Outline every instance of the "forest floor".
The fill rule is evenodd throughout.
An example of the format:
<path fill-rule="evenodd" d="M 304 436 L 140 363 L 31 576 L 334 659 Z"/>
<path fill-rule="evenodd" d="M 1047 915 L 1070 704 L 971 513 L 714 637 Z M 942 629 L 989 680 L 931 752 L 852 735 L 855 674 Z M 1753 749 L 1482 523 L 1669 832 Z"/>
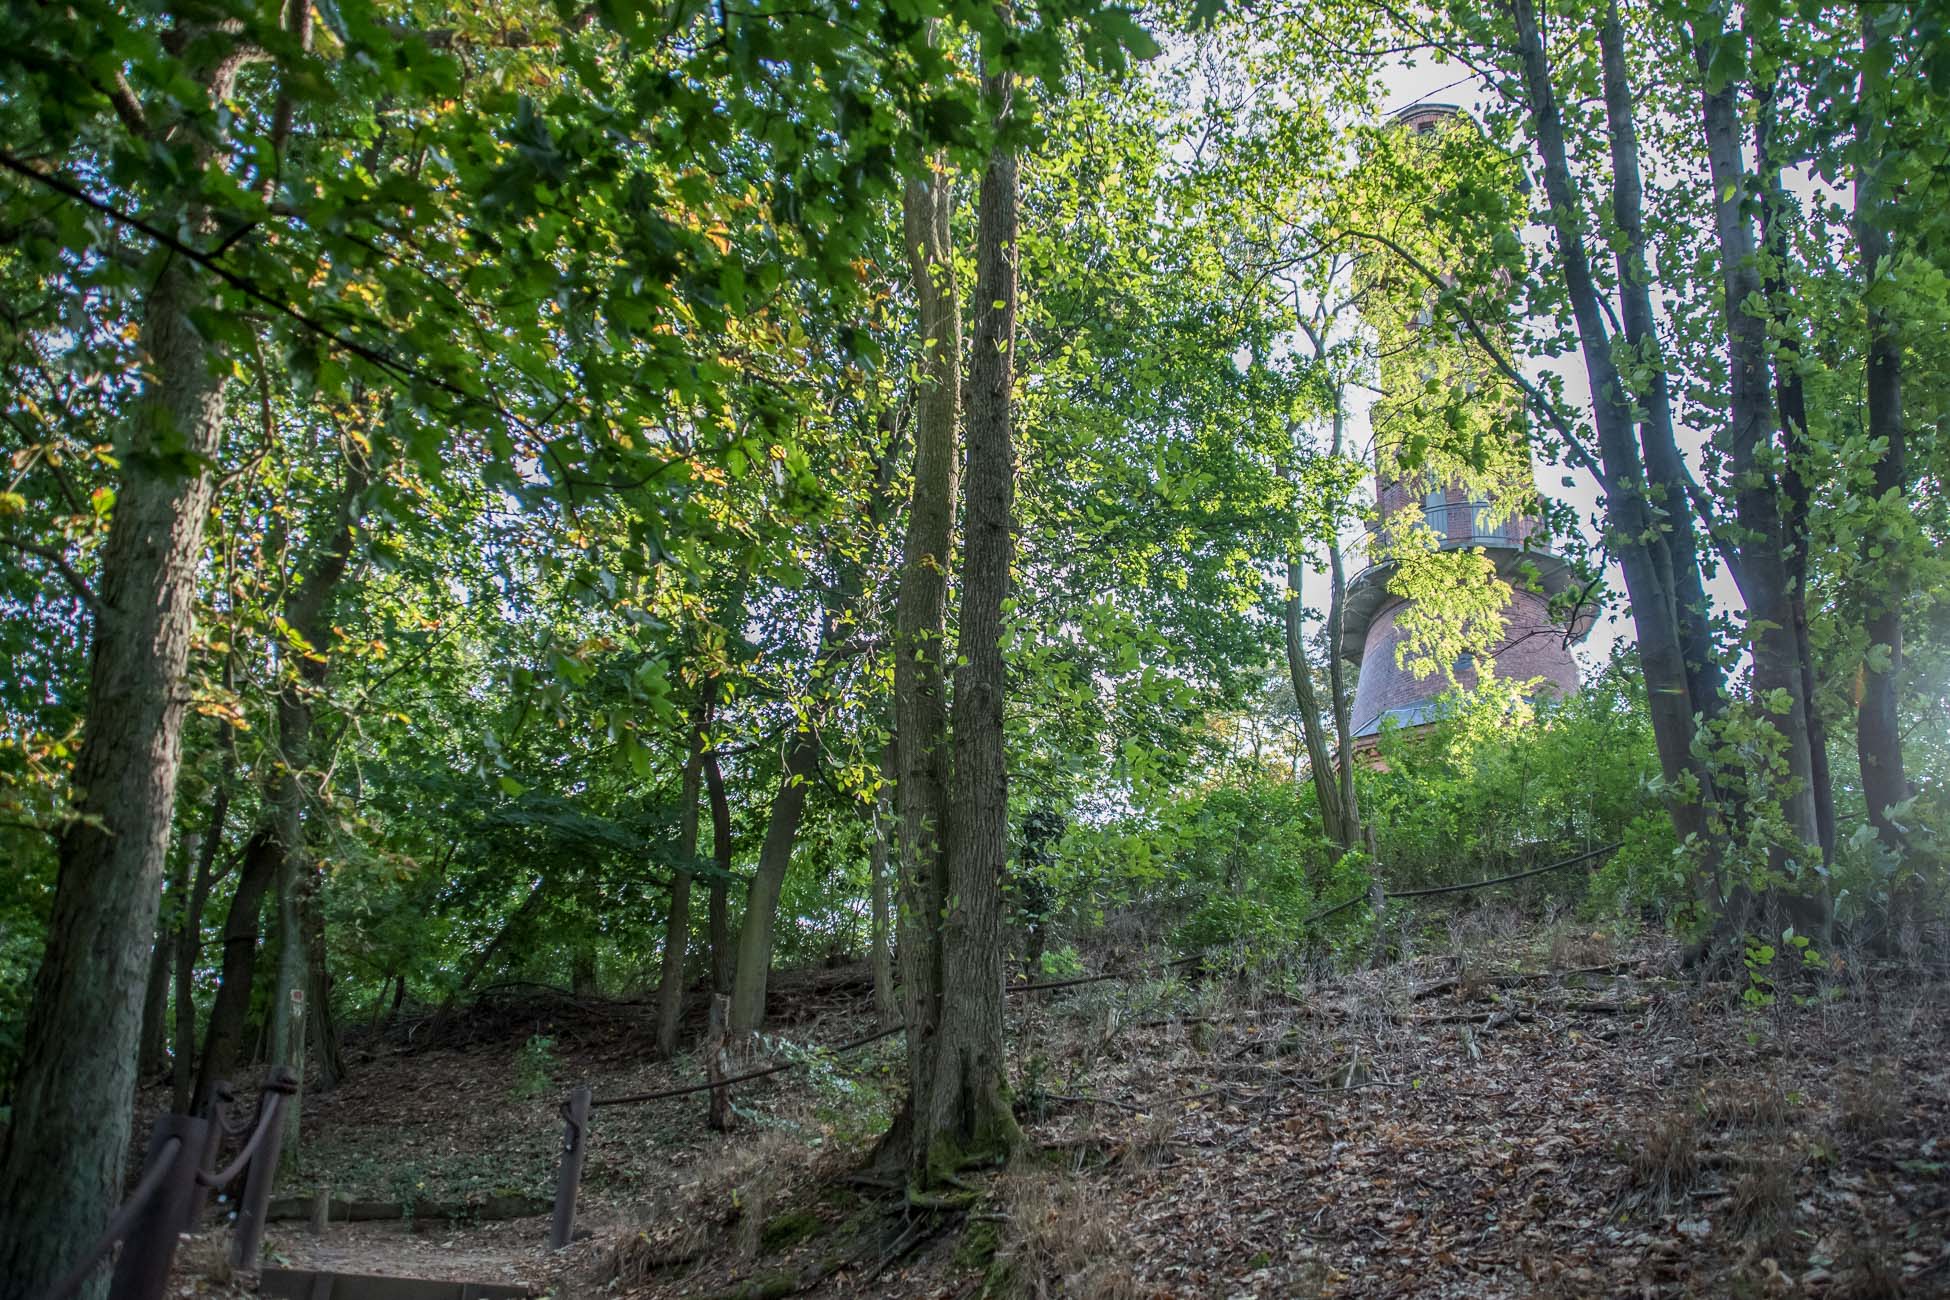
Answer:
<path fill-rule="evenodd" d="M 782 977 L 775 987 L 776 1053 L 805 1067 L 739 1086 L 737 1132 L 710 1133 L 702 1094 L 594 1112 L 576 1245 L 549 1256 L 546 1217 L 272 1227 L 266 1256 L 298 1266 L 526 1283 L 565 1297 L 979 1296 L 1430 1296 L 1950 1296 L 1950 986 L 1901 970 L 1834 960 L 1782 984 L 1757 1006 L 1746 981 L 1705 985 L 1679 974 L 1669 947 L 1561 926 L 1540 930 L 1494 914 L 1459 920 L 1448 951 L 1330 980 L 1267 975 L 1240 983 L 1119 979 L 1046 993 L 1012 1011 L 1011 1055 L 1027 1150 L 1007 1174 L 970 1176 L 966 1205 L 920 1209 L 860 1173 L 873 1137 L 885 1127 L 898 1071 L 898 1038 L 840 1057 L 819 1051 L 873 1030 L 864 972 L 848 968 Z M 340 1089 L 307 1097 L 300 1196 L 322 1185 L 344 1200 L 449 1203 L 550 1196 L 567 1084 L 587 1079 L 599 1098 L 699 1081 L 696 1060 L 646 1065 L 647 1006 L 527 996 L 367 1039 Z M 182 1254 L 178 1294 L 230 1293 L 215 1229 Z M 528 1100 L 512 1095 L 521 1046 L 537 1034 L 552 1039 L 556 1088 Z"/>

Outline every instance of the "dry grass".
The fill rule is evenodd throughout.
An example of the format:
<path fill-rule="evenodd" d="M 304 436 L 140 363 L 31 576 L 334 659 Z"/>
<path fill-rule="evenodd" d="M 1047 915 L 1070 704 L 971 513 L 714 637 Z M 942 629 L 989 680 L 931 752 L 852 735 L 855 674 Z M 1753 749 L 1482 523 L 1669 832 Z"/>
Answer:
<path fill-rule="evenodd" d="M 1852 1247 L 1838 1263 L 1836 1270 L 1837 1283 L 1828 1293 L 1832 1300 L 1902 1300 L 1913 1293 L 1906 1288 L 1902 1267 L 1887 1249 L 1870 1244 L 1859 1244 Z"/>
<path fill-rule="evenodd" d="M 1769 1153 L 1746 1165 L 1733 1180 L 1725 1216 L 1726 1225 L 1734 1232 L 1754 1239 L 1768 1250 L 1778 1246 L 1792 1225 L 1796 1200 L 1795 1181 L 1798 1165 L 1779 1153 Z"/>
<path fill-rule="evenodd" d="M 1661 1211 L 1688 1197 L 1696 1184 L 1700 1167 L 1698 1135 L 1693 1113 L 1689 1110 L 1676 1110 L 1654 1118 L 1629 1144 L 1624 1154 L 1631 1188 L 1646 1196 Z"/>
<path fill-rule="evenodd" d="M 1002 1300 L 1138 1300 L 1139 1286 L 1129 1267 L 1121 1263 L 1117 1229 L 1101 1207 L 1101 1201 L 1080 1181 L 1043 1170 L 1008 1176 L 1000 1186 L 1003 1221 L 986 1293 Z"/>
<path fill-rule="evenodd" d="M 1724 1078 L 1715 1081 L 1702 1090 L 1700 1105 L 1701 1121 L 1707 1128 L 1721 1131 L 1740 1128 L 1761 1132 L 1776 1132 L 1784 1128 L 1795 1107 L 1795 1101 L 1777 1081 L 1765 1078 L 1757 1079 Z"/>
<path fill-rule="evenodd" d="M 227 1287 L 236 1279 L 230 1258 L 231 1239 L 227 1232 L 218 1232 L 213 1234 L 192 1236 L 184 1239 L 178 1249 L 175 1268 L 181 1275 L 200 1279 L 216 1287 Z"/>
<path fill-rule="evenodd" d="M 1613 960 L 1613 947 L 1611 938 L 1606 932 L 1566 922 L 1553 926 L 1550 934 L 1548 959 L 1552 968 L 1559 970 L 1577 969 L 1605 964 Z"/>
<path fill-rule="evenodd" d="M 741 1260 L 749 1261 L 757 1257 L 769 1192 L 789 1183 L 810 1165 L 816 1153 L 779 1133 L 769 1132 L 731 1144 L 699 1165 L 693 1179 L 642 1205 L 635 1217 L 643 1227 L 620 1235 L 597 1262 L 597 1280 L 629 1289 L 640 1285 L 655 1275 L 697 1259 L 729 1235 Z"/>
<path fill-rule="evenodd" d="M 1883 1059 L 1873 1064 L 1866 1079 L 1856 1078 L 1846 1080 L 1840 1088 L 1837 1100 L 1837 1126 L 1842 1134 L 1858 1142 L 1870 1142 L 1887 1136 L 1895 1129 L 1899 1116 L 1902 1092 L 1893 1062 Z"/>

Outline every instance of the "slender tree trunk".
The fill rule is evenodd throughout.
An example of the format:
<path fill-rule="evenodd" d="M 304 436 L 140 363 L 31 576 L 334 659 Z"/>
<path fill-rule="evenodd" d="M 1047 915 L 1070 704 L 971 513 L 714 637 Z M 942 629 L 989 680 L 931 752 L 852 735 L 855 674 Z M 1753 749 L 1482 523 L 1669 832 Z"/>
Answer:
<path fill-rule="evenodd" d="M 220 742 L 224 753 L 208 824 L 201 839 L 193 879 L 176 944 L 173 1100 L 177 1113 L 189 1113 L 194 1077 L 192 1062 L 195 1052 L 195 1012 L 194 979 L 201 946 L 203 917 L 216 879 L 215 865 L 225 830 L 236 759 L 234 736 L 228 724 L 224 722 Z M 226 689 L 234 684 L 231 666 L 227 660 L 224 675 Z"/>
<path fill-rule="evenodd" d="M 307 981 L 313 1056 L 318 1063 L 319 1091 L 330 1092 L 342 1083 L 347 1073 L 342 1043 L 331 999 L 333 979 L 330 972 L 321 894 L 315 888 L 310 894 L 304 916 L 307 952 Z"/>
<path fill-rule="evenodd" d="M 871 647 L 869 642 L 844 640 L 845 630 L 859 624 L 859 603 L 865 582 L 861 565 L 838 547 L 833 547 L 834 584 L 822 617 L 817 657 L 808 689 L 811 703 L 787 744 L 781 786 L 772 804 L 741 927 L 731 999 L 729 1029 L 739 1050 L 763 1024 L 778 902 L 791 861 L 808 792 L 818 771 L 820 756 L 818 727 L 830 707 L 828 677 L 837 661 Z M 875 539 L 889 507 L 896 449 L 886 411 L 875 417 L 880 438 L 874 482 L 863 510 L 867 539 Z"/>
<path fill-rule="evenodd" d="M 1561 116 L 1533 0 L 1510 0 L 1509 9 L 1523 66 L 1524 92 L 1540 152 L 1560 265 L 1576 323 L 1591 395 L 1606 513 L 1606 536 L 1624 574 L 1647 689 L 1648 707 L 1667 791 L 1666 805 L 1679 841 L 1703 846 L 1706 861 L 1695 885 L 1701 905 L 1716 913 L 1724 900 L 1715 841 L 1703 803 L 1713 789 L 1709 774 L 1694 752 L 1694 690 L 1672 577 L 1672 563 L 1658 532 L 1648 497 L 1646 471 L 1632 430 L 1631 409 L 1614 359 L 1587 250 L 1579 199 L 1568 163 Z"/>
<path fill-rule="evenodd" d="M 897 930 L 903 1011 L 907 1031 L 910 1096 L 893 1134 L 911 1173 L 925 1178 L 926 1144 L 916 1136 L 923 1116 L 931 1115 L 943 974 L 937 926 L 946 906 L 943 860 L 949 767 L 945 678 L 946 588 L 957 488 L 956 432 L 960 406 L 961 323 L 951 236 L 952 187 L 943 162 L 931 159 L 907 182 L 903 196 L 903 235 L 919 312 L 920 384 L 916 399 L 913 478 L 896 611 L 894 703 L 900 777 L 896 789 L 900 820 Z"/>
<path fill-rule="evenodd" d="M 689 937 L 693 873 L 687 867 L 697 854 L 699 825 L 698 810 L 711 715 L 711 694 L 716 682 L 708 678 L 697 706 L 697 718 L 689 733 L 689 751 L 681 781 L 679 855 L 685 866 L 673 874 L 659 980 L 657 1042 L 659 1054 L 666 1058 L 675 1056 L 684 987 L 683 977 Z"/>
<path fill-rule="evenodd" d="M 264 898 L 276 874 L 279 858 L 271 829 L 266 825 L 253 834 L 245 847 L 223 932 L 220 980 L 208 1020 L 191 1112 L 204 1115 L 218 1083 L 225 1080 L 238 1065 L 254 985 Z"/>
<path fill-rule="evenodd" d="M 790 863 L 809 788 L 817 772 L 819 753 L 818 739 L 809 722 L 796 727 L 789 737 L 780 785 L 772 802 L 765 835 L 747 896 L 747 904 L 739 936 L 729 1026 L 740 1049 L 763 1025 L 778 899 Z"/>
<path fill-rule="evenodd" d="M 1712 85 L 1710 42 L 1734 38 L 1715 24 L 1701 28 L 1696 50 L 1705 84 L 1701 97 L 1702 125 L 1707 147 L 1724 290 L 1724 317 L 1728 340 L 1730 413 L 1721 442 L 1735 486 L 1735 516 L 1743 536 L 1734 575 L 1747 607 L 1755 694 L 1786 749 L 1786 783 L 1777 796 L 1789 829 L 1804 846 L 1819 846 L 1806 698 L 1792 610 L 1787 558 L 1790 547 L 1781 519 L 1779 479 L 1771 467 L 1775 422 L 1766 320 L 1747 308 L 1762 295 L 1753 228 L 1746 206 L 1746 181 L 1736 84 Z M 1825 879 L 1801 855 L 1777 855 L 1777 867 L 1796 879 L 1796 893 L 1824 895 L 1819 910 L 1825 916 Z M 1777 699 L 1786 706 L 1777 710 L 1768 701 Z"/>
<path fill-rule="evenodd" d="M 1323 825 L 1328 838 L 1344 852 L 1358 846 L 1347 819 L 1338 767 L 1330 758 L 1318 700 L 1304 648 L 1304 610 L 1301 593 L 1304 566 L 1296 554 L 1287 557 L 1287 594 L 1284 610 L 1285 653 L 1289 676 L 1301 718 L 1303 737 Z"/>
<path fill-rule="evenodd" d="M 946 822 L 946 907 L 940 923 L 941 1010 L 923 1111 L 917 1109 L 912 1143 L 918 1171 L 927 1184 L 950 1177 L 970 1158 L 1008 1157 L 1021 1140 L 1008 1097 L 1004 1033 L 1004 964 L 1000 928 L 1003 882 L 1009 848 L 1008 782 L 1004 726 L 1006 679 L 1003 618 L 1013 558 L 1014 455 L 1012 398 L 1018 285 L 1018 167 L 1012 145 L 1002 144 L 991 154 L 982 183 L 978 209 L 974 327 L 967 388 L 965 526 L 958 650 L 953 703 L 953 791 Z M 988 75 L 985 89 L 997 121 L 1006 131 L 1014 89 L 1008 72 Z"/>
<path fill-rule="evenodd" d="M 870 859 L 871 955 L 876 1013 L 881 1025 L 893 1025 L 899 1017 L 891 938 L 892 920 L 889 891 L 889 858 L 892 804 L 890 796 L 897 767 L 896 742 L 890 740 L 883 749 L 879 764 L 882 789 L 876 793 L 872 808 Z"/>
<path fill-rule="evenodd" d="M 318 798 L 317 780 L 311 770 L 315 701 L 323 695 L 329 668 L 330 612 L 348 568 L 373 466 L 370 457 L 348 452 L 342 488 L 312 564 L 286 602 L 284 616 L 292 643 L 286 646 L 276 710 L 280 755 L 272 793 L 273 825 L 281 859 L 277 883 L 279 951 L 276 994 L 271 1005 L 272 1060 L 291 1069 L 302 1083 L 309 1032 L 306 1016 L 327 1017 L 327 1009 L 307 1006 L 306 991 L 311 976 L 311 945 L 307 933 L 307 913 L 320 906 L 318 881 L 305 840 L 307 809 Z M 286 1132 L 282 1152 L 287 1168 L 294 1168 L 299 1148 L 302 1092 L 285 1109 Z"/>
<path fill-rule="evenodd" d="M 166 1025 L 174 943 L 173 926 L 160 931 L 152 947 L 144 998 L 138 1069 L 138 1079 L 152 1079 L 161 1075 L 166 1047 Z"/>
<path fill-rule="evenodd" d="M 734 850 L 731 816 L 726 787 L 717 752 L 713 749 L 706 753 L 703 767 L 712 822 L 714 864 L 719 871 L 712 881 L 708 901 L 708 924 L 711 953 L 713 993 L 729 996 L 735 976 L 735 956 L 729 918 L 729 875 L 733 866 Z"/>
<path fill-rule="evenodd" d="M 570 984 L 571 992 L 578 997 L 593 997 L 598 995 L 600 990 L 597 954 L 592 942 L 586 940 L 578 943 L 572 951 Z"/>
<path fill-rule="evenodd" d="M 476 982 L 490 967 L 493 960 L 510 941 L 524 932 L 527 923 L 540 911 L 544 899 L 549 893 L 549 878 L 543 875 L 513 914 L 509 916 L 486 947 L 471 961 L 461 980 L 443 1006 L 450 1008 L 461 995 L 471 990 Z"/>
<path fill-rule="evenodd" d="M 1782 180 L 1782 163 L 1772 146 L 1774 88 L 1770 87 L 1760 97 L 1754 133 L 1762 190 L 1762 239 L 1768 270 L 1763 283 L 1779 345 L 1773 360 L 1776 405 L 1783 442 L 1782 499 L 1784 527 L 1789 540 L 1788 567 L 1793 628 L 1806 704 L 1815 817 L 1823 863 L 1831 867 L 1836 854 L 1836 825 L 1826 723 L 1819 706 L 1818 681 L 1808 621 L 1809 537 L 1808 428 L 1800 346 L 1786 279 L 1790 256 L 1788 223 L 1791 204 Z"/>
<path fill-rule="evenodd" d="M 1327 546 L 1330 582 L 1330 602 L 1327 619 L 1329 654 L 1328 677 L 1336 736 L 1336 762 L 1345 819 L 1357 848 L 1363 840 L 1355 776 L 1351 715 L 1352 693 L 1346 678 L 1347 649 L 1344 638 L 1346 591 L 1345 565 L 1338 535 L 1329 538 Z M 1343 454 L 1345 438 L 1345 406 L 1343 389 L 1335 386 L 1331 452 L 1337 458 Z"/>
<path fill-rule="evenodd" d="M 207 467 L 218 455 L 223 411 L 223 379 L 193 318 L 209 300 L 201 275 L 181 258 L 167 258 L 154 271 L 140 334 L 143 379 L 126 444 L 120 447 L 121 477 L 99 575 L 86 718 L 72 785 L 78 816 L 62 835 L 47 940 L 24 1030 L 0 1177 L 0 1204 L 7 1207 L 7 1227 L 0 1234 L 0 1300 L 35 1296 L 69 1268 L 107 1223 L 120 1197 L 133 1106 L 147 942 L 154 932 L 179 768 L 184 686 L 195 609 L 196 571 L 213 487 Z M 199 212 L 183 223 L 200 232 L 209 224 Z M 100 1279 L 83 1289 L 86 1300 L 102 1294 Z"/>
<path fill-rule="evenodd" d="M 1863 539 L 1864 555 L 1884 554 L 1876 568 L 1884 580 L 1870 597 L 1865 660 L 1857 719 L 1858 759 L 1869 820 L 1884 848 L 1899 856 L 1907 852 L 1907 835 L 1890 810 L 1909 798 L 1900 726 L 1898 695 L 1903 653 L 1901 609 L 1906 586 L 1899 547 L 1890 547 L 1880 527 Z M 1868 437 L 1882 448 L 1875 467 L 1875 489 L 1882 510 L 1901 511 L 1908 485 L 1902 401 L 1901 344 L 1894 316 L 1872 293 L 1878 278 L 1888 275 L 1891 252 L 1884 160 L 1878 147 L 1856 174 L 1855 220 L 1869 331 L 1866 377 Z M 1858 148 L 1868 153 L 1877 128 L 1874 123 L 1888 102 L 1888 40 L 1872 7 L 1864 7 L 1860 18 L 1863 68 Z"/>
<path fill-rule="evenodd" d="M 1717 718 L 1724 709 L 1724 680 L 1711 629 L 1710 608 L 1704 587 L 1694 513 L 1686 488 L 1686 468 L 1676 440 L 1666 368 L 1653 311 L 1642 214 L 1643 186 L 1634 98 L 1629 81 L 1624 32 L 1616 1 L 1611 0 L 1600 28 L 1601 71 L 1613 174 L 1613 215 L 1622 242 L 1616 257 L 1623 339 L 1613 339 L 1613 350 L 1626 358 L 1620 373 L 1645 376 L 1632 395 L 1645 414 L 1639 426 L 1652 515 L 1660 527 L 1671 576 L 1671 591 L 1693 712 L 1703 718 Z"/>

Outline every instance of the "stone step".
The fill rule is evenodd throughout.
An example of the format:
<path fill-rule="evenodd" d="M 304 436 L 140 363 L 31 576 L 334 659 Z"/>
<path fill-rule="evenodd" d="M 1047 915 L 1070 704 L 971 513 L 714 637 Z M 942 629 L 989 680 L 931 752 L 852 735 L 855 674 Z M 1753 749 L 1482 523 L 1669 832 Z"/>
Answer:
<path fill-rule="evenodd" d="M 538 1293 L 524 1285 L 462 1280 L 355 1274 L 268 1266 L 259 1272 L 259 1295 L 287 1300 L 524 1300 Z"/>

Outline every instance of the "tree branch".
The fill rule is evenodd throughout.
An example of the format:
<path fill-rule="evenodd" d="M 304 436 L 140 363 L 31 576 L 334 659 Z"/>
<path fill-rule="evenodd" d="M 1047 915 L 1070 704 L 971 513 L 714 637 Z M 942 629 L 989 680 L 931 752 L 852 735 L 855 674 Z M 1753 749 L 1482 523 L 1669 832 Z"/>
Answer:
<path fill-rule="evenodd" d="M 1594 475 L 1600 485 L 1609 494 L 1612 486 L 1595 454 L 1584 445 L 1569 420 L 1543 390 L 1519 371 L 1501 348 L 1497 346 L 1471 312 L 1459 309 L 1456 314 L 1478 345 L 1504 375 L 1517 385 L 1537 412 L 1556 430 L 1575 461 Z M 1375 242 L 1400 258 L 1438 290 L 1447 287 L 1435 273 L 1395 240 L 1377 232 L 1349 230 L 1350 237 Z"/>
<path fill-rule="evenodd" d="M 25 542 L 15 538 L 0 536 L 0 544 L 41 559 L 55 569 L 99 622 L 104 610 L 98 598 L 86 581 L 61 552 L 54 549 Z"/>

